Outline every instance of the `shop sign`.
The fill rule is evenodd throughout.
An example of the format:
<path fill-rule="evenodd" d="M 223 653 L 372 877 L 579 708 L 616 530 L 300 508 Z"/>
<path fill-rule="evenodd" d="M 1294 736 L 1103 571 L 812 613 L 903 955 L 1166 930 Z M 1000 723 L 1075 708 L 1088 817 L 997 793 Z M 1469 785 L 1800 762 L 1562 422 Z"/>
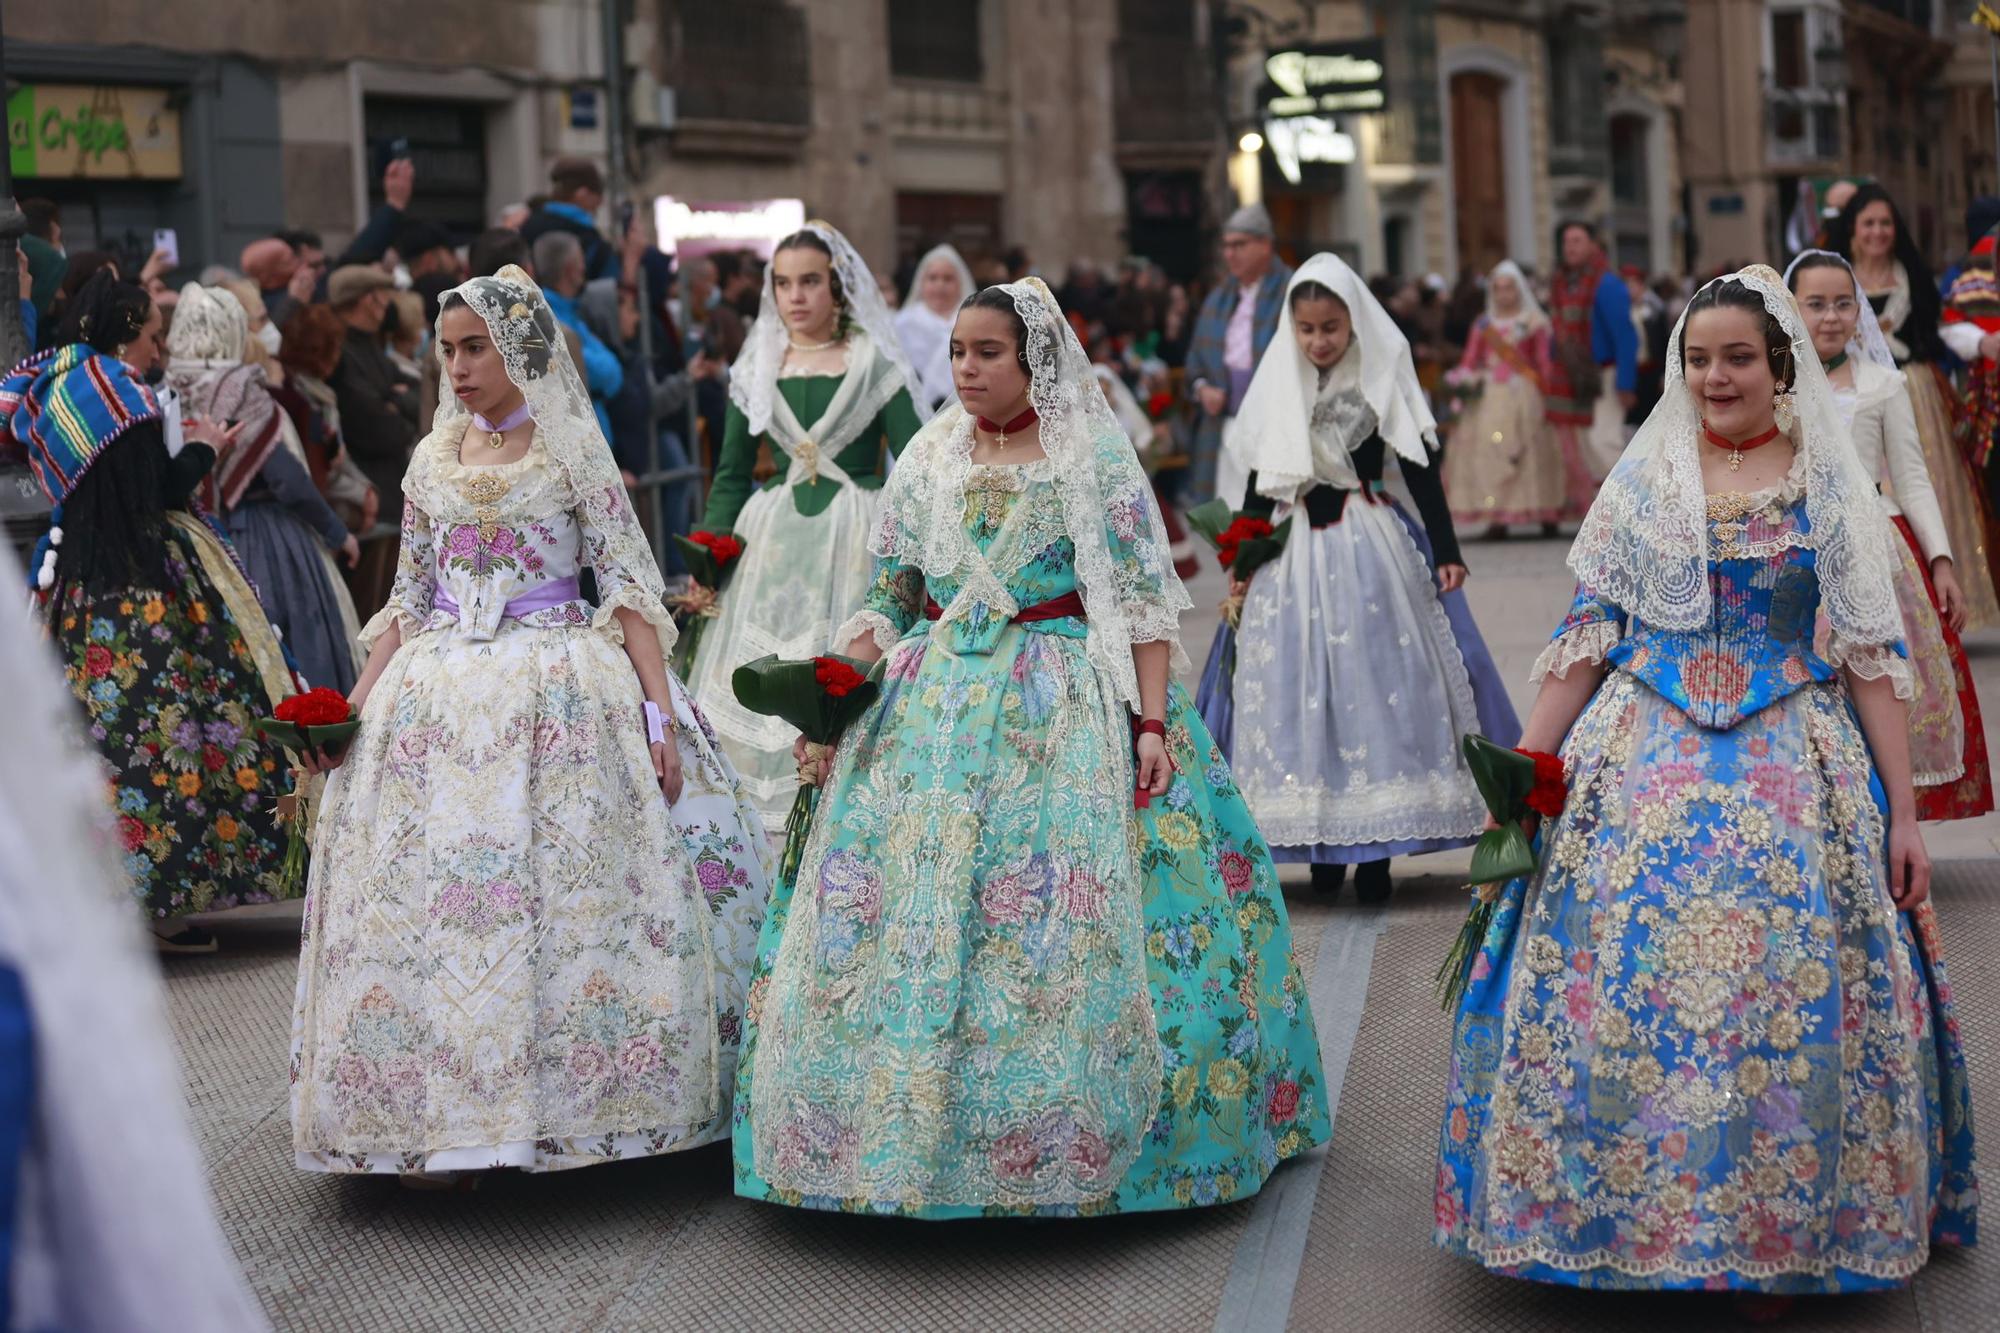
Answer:
<path fill-rule="evenodd" d="M 1268 82 L 1259 97 L 1264 117 L 1310 116 L 1338 112 L 1376 112 L 1386 109 L 1386 89 L 1383 40 L 1370 39 L 1361 41 L 1305 45 L 1272 53 L 1264 62 Z"/>
<path fill-rule="evenodd" d="M 672 255 L 685 248 L 700 252 L 729 248 L 751 248 L 767 256 L 777 241 L 803 227 L 806 217 L 802 199 L 781 199 L 728 203 L 691 202 L 662 195 L 655 200 L 655 224 L 660 249 Z"/>
<path fill-rule="evenodd" d="M 177 179 L 182 175 L 181 121 L 172 90 L 152 87 L 32 84 L 18 87 L 6 100 L 11 171 L 19 178 Z"/>
<path fill-rule="evenodd" d="M 1265 139 L 1280 171 L 1289 183 L 1297 186 L 1302 180 L 1302 165 L 1343 165 L 1353 163 L 1357 156 L 1354 138 L 1338 129 L 1332 120 L 1313 115 L 1268 119 L 1265 123 Z"/>

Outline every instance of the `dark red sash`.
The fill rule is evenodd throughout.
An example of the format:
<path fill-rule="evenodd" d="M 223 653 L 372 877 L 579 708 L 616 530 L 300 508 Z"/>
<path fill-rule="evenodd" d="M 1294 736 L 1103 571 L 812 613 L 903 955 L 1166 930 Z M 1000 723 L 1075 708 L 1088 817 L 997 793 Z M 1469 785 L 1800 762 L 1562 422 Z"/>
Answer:
<path fill-rule="evenodd" d="M 1011 619 L 1011 623 L 1025 623 L 1072 617 L 1085 618 L 1085 608 L 1080 592 L 1074 590 L 1059 597 L 1021 609 Z M 935 621 L 941 618 L 943 609 L 927 595 L 924 612 L 926 618 Z"/>

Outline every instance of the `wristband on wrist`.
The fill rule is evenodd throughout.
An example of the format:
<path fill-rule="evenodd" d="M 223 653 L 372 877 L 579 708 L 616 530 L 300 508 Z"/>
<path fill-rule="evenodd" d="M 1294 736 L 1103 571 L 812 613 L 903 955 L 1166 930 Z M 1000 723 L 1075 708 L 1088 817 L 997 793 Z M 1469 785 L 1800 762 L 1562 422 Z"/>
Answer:
<path fill-rule="evenodd" d="M 643 710 L 649 744 L 663 744 L 666 740 L 662 711 L 657 704 L 649 700 L 643 703 Z"/>
<path fill-rule="evenodd" d="M 1136 730 L 1138 734 L 1152 734 L 1165 740 L 1166 730 L 1164 722 L 1156 719 L 1143 719 L 1138 722 Z"/>

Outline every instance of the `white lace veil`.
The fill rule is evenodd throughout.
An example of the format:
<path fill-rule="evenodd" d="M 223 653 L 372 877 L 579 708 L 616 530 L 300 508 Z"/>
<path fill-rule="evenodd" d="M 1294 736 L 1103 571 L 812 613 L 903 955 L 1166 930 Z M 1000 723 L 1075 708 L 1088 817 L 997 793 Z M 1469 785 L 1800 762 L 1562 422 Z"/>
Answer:
<path fill-rule="evenodd" d="M 1529 280 L 1521 268 L 1512 259 L 1503 259 L 1490 272 L 1487 279 L 1485 312 L 1490 322 L 1496 324 L 1519 322 L 1526 328 L 1531 330 L 1549 322 L 1545 311 L 1537 297 Z M 1520 294 L 1520 306 L 1513 315 L 1503 315 L 1498 311 L 1493 298 L 1493 281 L 1503 276 L 1513 278 Z"/>
<path fill-rule="evenodd" d="M 1784 284 L 1788 291 L 1801 262 L 1812 256 L 1819 256 L 1832 261 L 1845 271 L 1852 285 L 1857 308 L 1856 331 L 1846 346 L 1847 355 L 1857 363 L 1868 362 L 1891 371 L 1898 369 L 1886 337 L 1874 316 L 1867 296 L 1848 261 L 1837 253 L 1821 249 L 1806 249 L 1793 259 L 1783 274 Z"/>
<path fill-rule="evenodd" d="M 1570 552 L 1569 566 L 1583 585 L 1653 628 L 1689 631 L 1706 626 L 1711 618 L 1706 501 L 1698 451 L 1701 418 L 1685 381 L 1681 349 L 1687 316 L 1684 311 L 1669 343 L 1665 392 L 1603 485 Z M 1801 315 L 1779 275 L 1767 266 L 1759 265 L 1713 280 L 1701 290 L 1732 282 L 1754 292 L 1791 339 L 1796 421 L 1790 435 L 1797 449 L 1824 613 L 1830 622 L 1835 665 L 1851 648 L 1894 643 L 1902 638 L 1902 623 L 1891 580 L 1890 533 L 1872 482 L 1860 465 Z"/>
<path fill-rule="evenodd" d="M 663 653 L 670 653 L 678 633 L 664 604 L 665 588 L 654 556 L 631 508 L 620 472 L 604 439 L 583 381 L 570 356 L 559 324 L 536 283 L 519 266 L 507 265 L 491 276 L 470 279 L 441 298 L 440 322 L 451 297 L 461 298 L 486 324 L 512 383 L 524 394 L 546 454 L 571 485 L 580 518 L 602 537 L 604 556 L 624 578 L 611 578 L 603 568 L 598 571 L 600 602 L 593 624 L 602 629 L 614 624 L 612 613 L 622 605 L 640 613 L 658 632 Z M 456 445 L 471 420 L 471 411 L 458 399 L 443 371 L 433 432 Z M 425 482 L 422 472 L 431 448 L 420 444 L 405 488 L 417 493 Z"/>
<path fill-rule="evenodd" d="M 1287 501 L 1316 480 L 1309 428 L 1319 387 L 1318 373 L 1297 343 L 1292 311 L 1292 294 L 1302 283 L 1315 282 L 1333 291 L 1350 313 L 1353 342 L 1344 358 L 1360 358 L 1360 390 L 1376 416 L 1378 433 L 1398 456 L 1424 466 L 1437 446 L 1435 421 L 1417 377 L 1407 340 L 1358 275 L 1337 255 L 1322 253 L 1310 257 L 1292 276 L 1270 347 L 1261 359 L 1234 422 L 1232 434 L 1246 470 L 1256 472 L 1261 493 Z"/>
<path fill-rule="evenodd" d="M 1089 360 L 1050 290 L 1038 277 L 1003 285 L 1027 331 L 1026 354 L 1031 374 L 1029 401 L 1039 417 L 1041 445 L 1055 468 L 1065 534 L 1074 546 L 1077 575 L 1088 624 L 1087 654 L 1126 705 L 1136 710 L 1140 704 L 1132 645 L 1168 641 L 1176 670 L 1189 665 L 1179 638 L 1179 616 L 1193 604 L 1173 568 L 1170 545 L 1154 495 L 1125 431 L 1106 400 Z M 964 490 L 972 468 L 973 418 L 954 400 L 913 438 L 888 484 L 871 551 L 918 568 L 929 581 L 959 577 L 963 587 L 941 614 L 945 622 L 969 615 L 977 605 L 1006 618 L 1020 610 L 963 530 Z"/>
<path fill-rule="evenodd" d="M 865 392 L 854 396 L 841 421 L 817 427 L 818 448 L 828 457 L 850 442 L 892 399 L 896 391 L 907 389 L 914 400 L 918 381 L 901 349 L 894 321 L 873 273 L 848 240 L 828 223 L 812 219 L 801 230 L 817 236 L 831 251 L 830 265 L 846 305 L 845 320 L 851 344 L 848 373 L 870 375 Z M 745 415 L 752 437 L 764 434 L 771 426 L 779 376 L 789 343 L 788 331 L 775 299 L 775 265 L 767 263 L 758 313 L 730 375 L 730 398 Z M 865 355 L 892 368 L 893 373 L 879 373 L 861 360 Z M 802 423 L 812 431 L 814 423 Z"/>

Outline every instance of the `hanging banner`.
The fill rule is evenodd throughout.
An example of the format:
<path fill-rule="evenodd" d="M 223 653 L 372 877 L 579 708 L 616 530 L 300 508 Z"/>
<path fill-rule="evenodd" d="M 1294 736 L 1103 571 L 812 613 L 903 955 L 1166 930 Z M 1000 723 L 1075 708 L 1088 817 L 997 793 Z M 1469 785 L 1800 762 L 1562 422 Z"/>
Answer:
<path fill-rule="evenodd" d="M 18 87 L 7 99 L 7 115 L 11 170 L 16 178 L 174 179 L 182 175 L 181 123 L 173 89 L 153 87 L 31 84 Z"/>

